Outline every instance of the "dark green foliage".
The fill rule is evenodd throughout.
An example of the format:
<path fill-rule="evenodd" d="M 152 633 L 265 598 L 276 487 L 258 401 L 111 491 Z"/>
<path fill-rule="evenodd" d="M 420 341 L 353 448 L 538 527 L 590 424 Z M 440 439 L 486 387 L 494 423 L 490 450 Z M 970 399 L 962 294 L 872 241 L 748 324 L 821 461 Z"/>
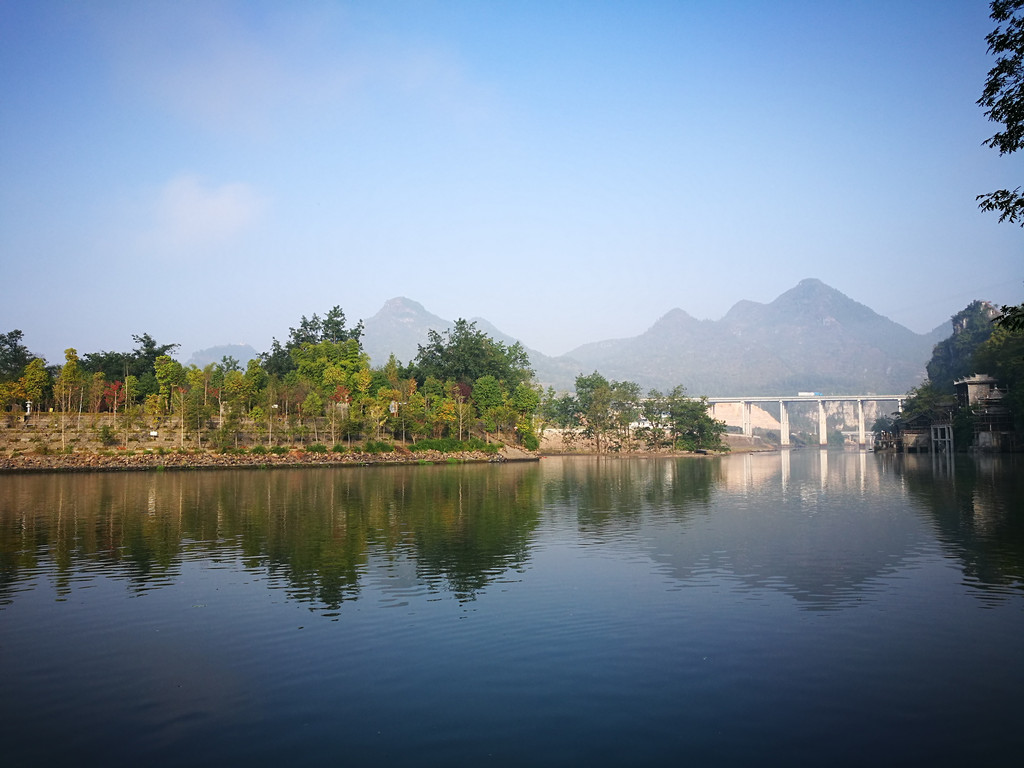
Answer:
<path fill-rule="evenodd" d="M 291 351 L 304 345 L 315 345 L 325 341 L 337 344 L 352 340 L 358 344 L 363 332 L 363 324 L 361 319 L 353 329 L 346 328 L 346 319 L 343 311 L 337 304 L 321 319 L 315 312 L 310 319 L 303 315 L 297 328 L 289 328 L 289 339 L 283 347 L 275 337 L 272 341 L 271 351 L 259 355 L 262 366 L 269 375 L 282 377 L 297 368 L 297 364 L 293 359 Z"/>
<path fill-rule="evenodd" d="M 362 450 L 365 453 L 375 454 L 384 453 L 392 453 L 395 449 L 393 444 L 382 441 L 369 440 L 365 442 Z"/>
<path fill-rule="evenodd" d="M 894 422 L 893 417 L 882 415 L 876 418 L 871 428 L 872 433 L 876 435 L 887 434 L 891 434 L 894 430 Z"/>
<path fill-rule="evenodd" d="M 327 446 L 321 443 L 315 443 L 305 448 L 306 452 L 312 453 L 325 454 L 329 452 Z"/>
<path fill-rule="evenodd" d="M 343 444 L 337 443 L 331 449 L 331 453 L 341 454 L 346 452 L 347 448 Z"/>
<path fill-rule="evenodd" d="M 530 429 L 524 428 L 517 430 L 522 446 L 527 450 L 534 451 L 538 450 L 540 446 L 540 441 L 536 434 Z"/>
<path fill-rule="evenodd" d="M 445 453 L 454 453 L 476 451 L 491 453 L 495 453 L 500 449 L 499 445 L 486 442 L 478 438 L 470 438 L 462 441 L 456 438 L 438 438 L 421 440 L 410 447 L 413 452 L 434 451 Z"/>
<path fill-rule="evenodd" d="M 140 398 L 159 392 L 159 385 L 155 376 L 154 369 L 157 358 L 163 355 L 170 355 L 179 345 L 175 343 L 159 345 L 148 333 L 131 336 L 138 346 L 131 352 L 126 353 L 102 351 L 83 355 L 80 364 L 83 371 L 90 373 L 102 372 L 109 382 L 124 380 L 128 376 L 135 376 L 138 381 L 138 389 L 134 394 Z"/>
<path fill-rule="evenodd" d="M 1024 305 L 1003 305 L 1001 309 L 1000 315 L 997 319 L 997 324 L 1008 331 L 1024 332 Z"/>
<path fill-rule="evenodd" d="M 1011 154 L 1024 146 L 1024 12 L 1024 0 L 994 0 L 990 6 L 992 19 L 999 25 L 986 38 L 989 53 L 996 56 L 995 64 L 988 73 L 983 93 L 977 103 L 984 108 L 988 119 L 1004 127 L 983 144 L 997 150 L 1000 155 Z M 977 196 L 981 210 L 1000 213 L 999 222 L 1019 223 L 1024 227 L 1024 200 L 1019 186 L 1012 190 L 1004 189 Z"/>
<path fill-rule="evenodd" d="M 16 329 L 4 334 L 0 334 L 0 381 L 15 381 L 21 376 L 24 369 L 35 356 L 22 343 L 23 334 L 21 330 Z"/>
<path fill-rule="evenodd" d="M 104 424 L 98 431 L 98 437 L 103 446 L 112 446 L 116 444 L 117 440 L 117 436 L 112 426 L 108 424 Z"/>
<path fill-rule="evenodd" d="M 278 456 L 288 454 L 290 449 L 288 447 L 279 445 L 271 446 L 269 450 L 271 454 L 278 455 Z"/>
<path fill-rule="evenodd" d="M 1011 409 L 1018 429 L 1024 428 L 1024 328 L 1014 330 L 999 323 L 985 343 L 979 347 L 975 354 L 974 361 L 979 371 L 993 375 L 1007 391 L 1002 403 Z"/>
<path fill-rule="evenodd" d="M 988 302 L 974 301 L 951 318 L 953 333 L 950 337 L 935 345 L 932 357 L 927 366 L 928 378 L 940 393 L 952 394 L 954 381 L 976 372 L 974 365 L 974 356 L 979 347 L 987 341 L 993 330 L 992 321 L 996 314 L 995 309 Z"/>
<path fill-rule="evenodd" d="M 268 453 L 268 449 L 264 445 L 259 444 L 252 447 L 249 452 L 253 455 L 264 455 Z"/>
<path fill-rule="evenodd" d="M 259 357 L 264 369 L 272 376 L 282 377 L 291 371 L 296 367 L 289 353 L 289 350 L 282 346 L 276 338 L 272 340 L 271 350 L 268 352 L 261 353 Z"/>
<path fill-rule="evenodd" d="M 427 346 L 419 345 L 414 367 L 417 380 L 421 385 L 430 377 L 443 381 L 454 381 L 460 384 L 470 385 L 482 377 L 491 376 L 510 390 L 532 379 L 533 373 L 527 353 L 518 342 L 509 347 L 495 340 L 476 328 L 476 323 L 458 319 L 453 328 L 440 334 L 432 329 L 428 334 Z"/>
<path fill-rule="evenodd" d="M 951 397 L 940 392 L 931 381 L 925 381 L 923 384 L 907 393 L 907 398 L 903 401 L 900 413 L 900 420 L 906 422 L 914 419 L 919 416 L 926 416 L 930 418 L 941 413 L 941 407 L 953 402 Z"/>

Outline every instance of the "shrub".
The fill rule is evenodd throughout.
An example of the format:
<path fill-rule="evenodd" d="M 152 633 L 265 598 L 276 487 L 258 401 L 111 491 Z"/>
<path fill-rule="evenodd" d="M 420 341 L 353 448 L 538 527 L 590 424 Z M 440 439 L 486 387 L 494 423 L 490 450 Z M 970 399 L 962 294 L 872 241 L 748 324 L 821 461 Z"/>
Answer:
<path fill-rule="evenodd" d="M 102 445 L 107 446 L 113 446 L 117 441 L 114 429 L 109 424 L 105 424 L 98 430 L 98 438 Z"/>
<path fill-rule="evenodd" d="M 327 446 L 321 443 L 315 443 L 308 446 L 305 450 L 310 453 L 325 454 L 328 452 Z"/>
<path fill-rule="evenodd" d="M 524 429 L 519 432 L 520 439 L 522 444 L 525 449 L 532 451 L 538 450 L 540 445 L 540 440 L 532 430 L 533 429 Z"/>
<path fill-rule="evenodd" d="M 262 445 L 255 445 L 250 449 L 249 453 L 253 455 L 264 455 L 268 453 L 268 449 Z"/>
<path fill-rule="evenodd" d="M 347 448 L 343 444 L 337 443 L 332 447 L 331 452 L 339 454 L 346 452 Z"/>
<path fill-rule="evenodd" d="M 364 445 L 363 452 L 372 454 L 381 453 L 389 453 L 394 451 L 395 449 L 394 445 L 383 441 L 368 440 Z"/>
<path fill-rule="evenodd" d="M 500 445 L 488 443 L 478 438 L 471 438 L 461 441 L 456 438 L 448 438 L 423 439 L 410 447 L 412 451 L 424 451 L 431 450 L 446 453 L 453 453 L 475 451 L 490 453 L 495 453 L 500 449 Z"/>
<path fill-rule="evenodd" d="M 280 456 L 288 453 L 290 449 L 285 446 L 275 445 L 269 449 L 272 454 Z"/>

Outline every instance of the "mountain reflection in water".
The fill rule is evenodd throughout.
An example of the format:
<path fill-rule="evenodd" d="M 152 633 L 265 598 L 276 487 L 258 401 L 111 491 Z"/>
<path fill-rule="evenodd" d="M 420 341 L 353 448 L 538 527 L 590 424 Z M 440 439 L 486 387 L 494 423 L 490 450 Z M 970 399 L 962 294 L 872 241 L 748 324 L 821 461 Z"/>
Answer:
<path fill-rule="evenodd" d="M 1006 468 L 1007 458 L 903 456 L 816 452 L 811 461 L 783 454 L 749 454 L 724 461 L 598 458 L 552 459 L 504 466 L 396 467 L 374 469 L 140 473 L 123 474 L 9 475 L 0 484 L 0 603 L 11 600 L 19 582 L 51 559 L 57 596 L 66 595 L 72 583 L 99 573 L 127 580 L 132 590 L 142 591 L 172 582 L 183 560 L 241 557 L 248 569 L 266 569 L 272 583 L 285 582 L 290 596 L 332 610 L 359 596 L 360 583 L 371 567 L 386 574 L 385 584 L 401 589 L 417 583 L 469 599 L 507 569 L 521 569 L 530 557 L 530 543 L 545 507 L 557 520 L 569 515 L 583 540 L 632 542 L 684 583 L 711 573 L 727 574 L 750 587 L 780 589 L 813 609 L 844 604 L 922 551 L 934 536 L 963 565 L 965 580 L 992 598 L 1024 585 L 1024 473 Z M 901 515 L 906 494 L 920 511 L 918 516 Z"/>
<path fill-rule="evenodd" d="M 751 765 L 770 760 L 784 765 L 1007 764 L 1024 750 L 1020 690 L 1024 682 L 1024 474 L 1019 457 L 931 457 L 814 451 L 697 458 L 566 457 L 521 464 L 0 476 L 0 728 L 5 765 L 72 764 L 101 755 L 105 764 L 151 766 L 359 762 L 408 765 Z"/>

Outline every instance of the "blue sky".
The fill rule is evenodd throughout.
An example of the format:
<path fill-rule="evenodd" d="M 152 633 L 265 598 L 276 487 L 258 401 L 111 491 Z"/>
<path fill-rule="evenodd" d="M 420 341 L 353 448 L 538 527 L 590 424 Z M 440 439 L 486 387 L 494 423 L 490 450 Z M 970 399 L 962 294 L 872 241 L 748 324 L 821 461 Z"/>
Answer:
<path fill-rule="evenodd" d="M 351 321 L 372 316 L 391 296 L 409 296 L 445 318 L 482 316 L 542 353 L 561 354 L 584 342 L 637 335 L 675 306 L 701 319 L 718 319 L 738 300 L 770 301 L 805 277 L 816 277 L 918 333 L 932 329 L 975 298 L 1007 303 L 1024 300 L 1024 230 L 975 209 L 976 194 L 1024 183 L 1024 156 L 1000 157 L 981 143 L 997 129 L 975 104 L 991 63 L 983 38 L 992 26 L 985 1 L 835 2 L 94 2 L 0 1 L 0 332 L 20 327 L 31 350 L 59 363 L 68 345 L 84 352 L 131 349 L 133 332 L 181 344 L 181 356 L 215 344 L 245 342 L 262 351 L 305 316 L 340 304 Z"/>

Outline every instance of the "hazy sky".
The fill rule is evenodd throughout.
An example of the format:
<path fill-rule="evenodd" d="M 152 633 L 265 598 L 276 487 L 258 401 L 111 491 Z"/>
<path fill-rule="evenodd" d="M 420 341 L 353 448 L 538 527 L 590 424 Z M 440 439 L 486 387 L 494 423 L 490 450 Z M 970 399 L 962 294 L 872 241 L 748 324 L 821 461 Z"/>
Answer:
<path fill-rule="evenodd" d="M 751 2 L 459 2 L 67 2 L 0 0 L 0 332 L 20 327 L 30 350 L 62 363 L 64 349 L 129 351 L 133 332 L 181 344 L 180 357 L 216 344 L 245 342 L 262 351 L 306 315 L 340 304 L 351 321 L 374 315 L 389 297 L 408 296 L 444 318 L 482 316 L 539 351 L 558 355 L 585 341 L 637 335 L 675 306 L 701 319 L 718 319 L 740 298 L 767 303 L 805 277 L 815 277 L 919 333 L 935 327 L 976 297 L 1002 303 L 1024 300 L 1024 230 L 975 209 L 976 194 L 1024 183 L 1024 155 L 1002 157 L 981 145 L 997 128 L 975 103 L 992 62 L 983 39 L 992 26 L 984 0 Z"/>

